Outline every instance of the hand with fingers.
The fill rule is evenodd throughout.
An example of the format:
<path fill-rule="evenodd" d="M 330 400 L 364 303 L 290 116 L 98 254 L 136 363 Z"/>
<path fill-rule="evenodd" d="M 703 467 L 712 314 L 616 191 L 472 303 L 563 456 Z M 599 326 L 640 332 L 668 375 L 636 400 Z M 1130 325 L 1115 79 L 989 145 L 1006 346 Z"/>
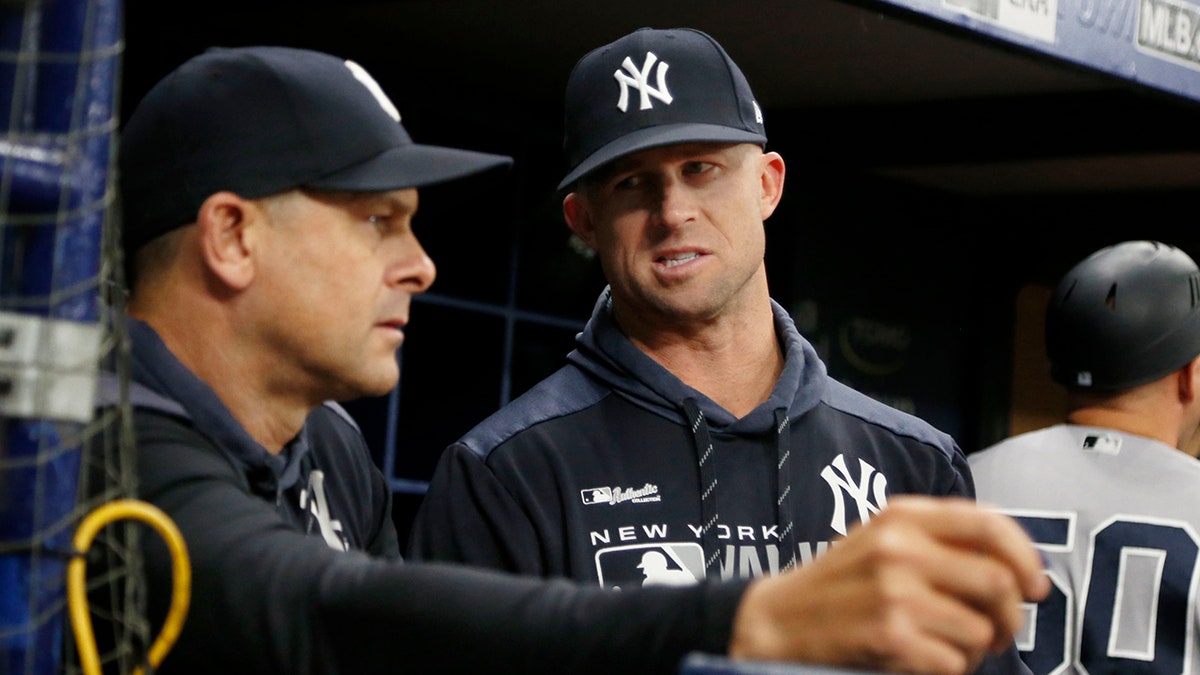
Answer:
<path fill-rule="evenodd" d="M 814 562 L 791 573 L 759 579 L 752 584 L 739 607 L 729 651 L 731 657 L 755 660 L 794 660 L 847 667 L 915 673 L 957 674 L 973 672 L 988 653 L 998 653 L 1010 646 L 1023 621 L 1022 602 L 1039 600 L 1049 592 L 1049 582 L 1042 572 L 1042 562 L 1030 539 L 1015 521 L 964 498 L 897 496 L 870 523 L 858 525 Z"/>

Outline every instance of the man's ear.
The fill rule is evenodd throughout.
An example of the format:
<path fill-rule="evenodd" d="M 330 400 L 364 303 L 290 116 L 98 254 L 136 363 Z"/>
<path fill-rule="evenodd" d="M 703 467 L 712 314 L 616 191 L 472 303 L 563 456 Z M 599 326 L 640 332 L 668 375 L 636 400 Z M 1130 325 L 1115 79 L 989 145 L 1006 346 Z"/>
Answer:
<path fill-rule="evenodd" d="M 1200 387 L 1200 356 L 1196 356 L 1179 371 L 1178 384 L 1179 389 L 1178 394 L 1181 401 L 1190 402 L 1197 397 Z"/>
<path fill-rule="evenodd" d="M 767 152 L 762 155 L 761 185 L 760 202 L 762 217 L 764 221 L 772 215 L 782 197 L 785 174 L 785 166 L 782 156 L 776 152 Z"/>
<path fill-rule="evenodd" d="M 575 192 L 571 192 L 563 200 L 563 214 L 567 224 L 573 233 L 594 251 L 596 248 L 594 227 L 582 196 Z"/>
<path fill-rule="evenodd" d="M 223 191 L 209 196 L 200 207 L 197 217 L 198 232 L 201 254 L 205 266 L 214 277 L 232 289 L 240 290 L 248 286 L 254 275 L 253 247 L 249 240 L 254 234 L 248 226 L 254 219 L 263 217 L 262 209 L 256 204 L 246 200 L 231 192 Z"/>

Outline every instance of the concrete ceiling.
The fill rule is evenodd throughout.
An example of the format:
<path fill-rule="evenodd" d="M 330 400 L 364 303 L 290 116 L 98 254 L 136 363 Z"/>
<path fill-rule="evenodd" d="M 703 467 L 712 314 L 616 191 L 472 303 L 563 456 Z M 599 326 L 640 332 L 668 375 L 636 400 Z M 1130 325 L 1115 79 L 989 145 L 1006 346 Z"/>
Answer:
<path fill-rule="evenodd" d="M 770 120 L 786 115 L 809 130 L 814 161 L 854 162 L 879 175 L 969 195 L 988 195 L 1200 188 L 1200 143 L 1183 134 L 1154 132 L 1191 126 L 1196 104 L 979 37 L 882 3 L 829 0 L 758 0 L 751 4 L 721 0 L 608 0 L 604 2 L 447 0 L 341 1 L 164 3 L 159 0 L 127 0 L 125 94 L 131 100 L 179 61 L 212 44 L 276 43 L 312 47 L 350 56 L 366 65 L 389 90 L 433 91 L 445 106 L 486 106 L 498 117 L 531 120 L 550 128 L 557 124 L 563 87 L 572 64 L 586 51 L 640 26 L 700 28 L 716 36 L 743 68 Z M 979 123 L 995 127 L 998 119 L 1014 127 L 1042 128 L 1039 133 L 980 133 Z"/>

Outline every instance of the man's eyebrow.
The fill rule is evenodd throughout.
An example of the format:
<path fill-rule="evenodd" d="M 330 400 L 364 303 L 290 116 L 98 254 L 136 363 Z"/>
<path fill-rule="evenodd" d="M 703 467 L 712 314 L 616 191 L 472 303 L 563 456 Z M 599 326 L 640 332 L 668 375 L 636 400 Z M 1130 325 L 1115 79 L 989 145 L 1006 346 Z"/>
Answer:
<path fill-rule="evenodd" d="M 620 170 L 622 158 L 619 158 L 604 164 L 582 178 L 581 181 L 587 184 L 596 185 L 602 184 L 608 180 L 616 173 Z"/>

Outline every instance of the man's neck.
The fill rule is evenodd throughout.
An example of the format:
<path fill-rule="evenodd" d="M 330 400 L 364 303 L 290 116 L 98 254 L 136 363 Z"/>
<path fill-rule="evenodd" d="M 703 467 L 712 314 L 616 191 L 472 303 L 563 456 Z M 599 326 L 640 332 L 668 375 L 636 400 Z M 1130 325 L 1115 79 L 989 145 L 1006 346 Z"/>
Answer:
<path fill-rule="evenodd" d="M 1115 430 L 1156 440 L 1170 446 L 1182 449 L 1178 421 L 1164 415 L 1168 414 L 1162 411 L 1134 410 L 1113 406 L 1109 407 L 1093 405 L 1072 410 L 1067 414 L 1067 422 L 1071 424 Z"/>
<path fill-rule="evenodd" d="M 783 369 L 784 353 L 775 332 L 773 316 L 768 300 L 763 311 L 740 322 L 718 321 L 688 333 L 662 332 L 642 338 L 630 337 L 636 346 L 690 387 L 704 394 L 736 417 L 741 418 L 769 398 Z"/>
<path fill-rule="evenodd" d="M 271 453 L 277 454 L 298 434 L 313 406 L 311 402 L 284 395 L 270 387 L 266 378 L 259 375 L 270 369 L 252 354 L 237 348 L 247 342 L 233 337 L 232 332 L 220 319 L 198 320 L 193 314 L 187 320 L 158 312 L 143 314 L 131 306 L 130 315 L 152 326 L 175 357 L 194 374 L 208 385 L 247 433 Z"/>

